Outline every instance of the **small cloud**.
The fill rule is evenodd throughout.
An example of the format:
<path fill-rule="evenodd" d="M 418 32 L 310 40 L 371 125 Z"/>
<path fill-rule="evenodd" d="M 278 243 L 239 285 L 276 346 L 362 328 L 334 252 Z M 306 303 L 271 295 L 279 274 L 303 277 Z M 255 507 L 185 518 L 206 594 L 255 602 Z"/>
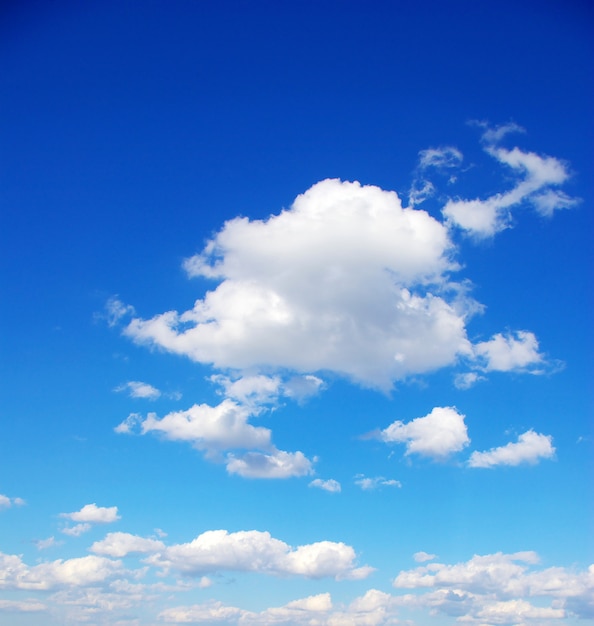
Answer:
<path fill-rule="evenodd" d="M 114 432 L 121 434 L 131 434 L 138 425 L 142 424 L 143 419 L 141 415 L 137 413 L 131 413 L 127 418 L 114 428 Z"/>
<path fill-rule="evenodd" d="M 61 530 L 61 532 L 69 536 L 77 537 L 87 532 L 91 529 L 92 525 L 89 523 L 80 523 L 70 527 L 66 527 Z"/>
<path fill-rule="evenodd" d="M 99 507 L 94 503 L 82 506 L 80 511 L 69 513 L 61 513 L 60 517 L 69 519 L 76 522 L 102 523 L 112 523 L 120 519 L 117 506 L 111 507 Z"/>
<path fill-rule="evenodd" d="M 419 168 L 424 169 L 431 167 L 439 169 L 459 167 L 463 160 L 463 156 L 458 148 L 451 146 L 445 146 L 447 147 L 435 148 L 430 148 L 419 152 Z"/>
<path fill-rule="evenodd" d="M 415 454 L 430 457 L 435 459 L 444 458 L 463 449 L 470 441 L 467 434 L 467 428 L 464 421 L 465 417 L 452 407 L 435 407 L 428 415 L 414 419 L 407 423 L 396 421 L 379 433 L 380 439 L 387 443 L 406 443 L 406 455 Z"/>
<path fill-rule="evenodd" d="M 293 453 L 280 450 L 276 450 L 270 453 L 249 452 L 241 456 L 227 455 L 227 471 L 231 474 L 237 474 L 246 478 L 260 478 L 269 479 L 305 476 L 313 472 L 312 463 L 302 452 L 298 451 Z"/>
<path fill-rule="evenodd" d="M 61 532 L 70 536 L 78 536 L 90 530 L 93 524 L 105 524 L 112 523 L 120 519 L 117 507 L 99 507 L 94 503 L 82 506 L 80 511 L 69 513 L 61 513 L 60 517 L 79 523 L 71 527 L 64 527 Z"/>
<path fill-rule="evenodd" d="M 313 480 L 309 484 L 309 486 L 317 488 L 333 493 L 337 493 L 341 491 L 341 486 L 339 482 L 333 479 L 323 480 L 318 478 Z"/>
<path fill-rule="evenodd" d="M 355 484 L 359 486 L 363 490 L 374 490 L 382 486 L 387 486 L 401 488 L 401 482 L 397 480 L 391 479 L 387 479 L 381 476 L 375 477 L 366 477 L 361 474 L 356 476 Z"/>
<path fill-rule="evenodd" d="M 413 557 L 416 562 L 425 562 L 433 560 L 438 557 L 436 556 L 438 555 L 428 553 L 423 551 L 419 551 L 414 554 Z"/>
<path fill-rule="evenodd" d="M 52 536 L 48 538 L 43 540 L 36 540 L 34 543 L 38 550 L 44 550 L 61 545 L 63 543 L 60 541 L 58 541 Z"/>
<path fill-rule="evenodd" d="M 456 375 L 454 380 L 454 384 L 456 388 L 463 390 L 468 389 L 478 382 L 486 380 L 486 378 L 480 375 L 475 372 L 468 372 L 466 373 L 461 373 Z"/>
<path fill-rule="evenodd" d="M 516 371 L 528 371 L 535 374 L 542 373 L 545 360 L 543 356 L 538 350 L 539 344 L 534 334 L 527 331 L 517 331 L 516 333 L 504 335 L 499 332 L 488 341 L 478 343 L 474 345 L 473 350 L 476 358 L 484 364 L 482 368 L 485 371 L 499 371 L 503 372 Z"/>
<path fill-rule="evenodd" d="M 555 449 L 552 444 L 552 437 L 529 430 L 521 435 L 515 443 L 511 442 L 503 446 L 494 448 L 488 451 L 480 452 L 474 451 L 468 461 L 468 467 L 483 468 L 489 468 L 501 465 L 515 466 L 526 463 L 529 464 L 535 464 L 542 459 L 549 459 L 554 457 Z"/>
<path fill-rule="evenodd" d="M 10 508 L 14 506 L 24 506 L 26 503 L 24 499 L 17 497 L 12 498 L 2 494 L 0 494 L 0 509 Z"/>
<path fill-rule="evenodd" d="M 124 304 L 117 295 L 116 295 L 109 298 L 106 302 L 103 313 L 96 314 L 96 318 L 105 319 L 110 327 L 114 327 L 125 317 L 134 315 L 135 311 L 133 306 Z"/>
<path fill-rule="evenodd" d="M 155 400 L 161 396 L 161 391 L 149 384 L 139 381 L 129 381 L 115 388 L 114 391 L 119 392 L 128 392 L 131 398 L 140 398 L 144 399 Z"/>

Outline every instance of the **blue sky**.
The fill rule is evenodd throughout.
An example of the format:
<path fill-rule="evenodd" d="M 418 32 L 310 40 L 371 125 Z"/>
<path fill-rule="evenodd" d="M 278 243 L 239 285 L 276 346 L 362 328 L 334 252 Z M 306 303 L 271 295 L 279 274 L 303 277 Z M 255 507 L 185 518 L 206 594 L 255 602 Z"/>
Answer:
<path fill-rule="evenodd" d="M 11 3 L 2 9 L 0 150 L 2 365 L 0 439 L 0 623 L 24 626 L 75 624 L 150 626 L 170 623 L 316 626 L 584 624 L 594 616 L 592 520 L 592 144 L 592 9 L 584 2 L 153 2 Z"/>

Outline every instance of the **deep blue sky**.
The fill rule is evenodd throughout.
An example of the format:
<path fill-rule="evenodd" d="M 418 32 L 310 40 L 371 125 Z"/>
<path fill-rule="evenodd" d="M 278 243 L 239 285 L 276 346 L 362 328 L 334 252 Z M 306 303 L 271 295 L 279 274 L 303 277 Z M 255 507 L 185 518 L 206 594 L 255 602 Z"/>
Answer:
<path fill-rule="evenodd" d="M 436 2 L 107 2 L 5 3 L 0 11 L 0 255 L 1 333 L 0 436 L 0 622 L 25 625 L 79 623 L 143 626 L 165 623 L 273 624 L 269 608 L 281 606 L 286 624 L 454 624 L 459 617 L 476 624 L 570 624 L 591 617 L 592 507 L 592 202 L 594 12 L 587 2 Z M 371 273 L 388 219 L 358 248 L 381 203 L 370 186 L 394 192 L 417 215 L 426 210 L 435 229 L 448 239 L 449 268 L 431 264 L 439 278 L 394 282 L 421 297 L 432 295 L 454 307 L 452 281 L 465 284 L 484 312 L 471 315 L 464 296 L 461 341 L 444 363 L 435 361 L 443 336 L 428 333 L 412 308 L 408 335 L 397 313 L 393 327 L 383 317 L 383 273 Z M 220 285 L 229 286 L 231 318 L 256 296 L 235 291 L 239 278 L 277 294 L 300 323 L 283 334 L 262 310 L 246 317 L 246 335 L 218 337 L 205 358 L 193 356 L 185 336 L 174 350 L 157 334 L 142 338 L 130 327 L 170 311 L 186 312 Z M 214 543 L 211 566 L 189 567 L 199 558 L 179 546 L 213 530 L 264 532 L 292 547 L 340 541 L 357 556 L 342 567 L 339 553 L 329 558 L 336 569 L 303 571 L 269 552 L 224 561 L 225 546 Z M 149 432 L 149 413 L 159 420 L 197 405 L 219 406 L 225 398 L 249 414 L 245 424 L 271 430 L 272 448 L 214 443 L 205 435 L 180 441 L 173 431 Z M 469 442 L 433 450 L 406 453 L 411 440 L 425 445 L 435 426 L 396 441 L 379 434 L 391 424 L 427 417 L 435 407 L 454 407 L 465 419 Z M 507 213 L 508 225 L 480 238 L 451 218 L 448 202 L 497 202 L 506 192 L 539 180 Z M 240 215 L 247 219 L 221 257 L 240 261 L 217 278 L 187 276 L 181 265 Z M 347 184 L 329 187 L 319 222 L 291 208 L 298 195 L 328 178 L 361 183 L 360 209 L 336 223 L 327 202 L 349 207 Z M 384 365 L 393 389 L 356 373 L 384 354 L 375 333 L 404 333 L 403 371 Z M 512 444 L 533 430 L 543 448 L 534 458 L 473 468 L 470 455 Z M 289 454 L 293 468 L 285 478 L 249 478 L 232 469 L 231 459 L 254 459 L 249 454 Z M 242 399 L 211 376 L 250 381 L 258 374 L 282 386 L 264 399 Z M 334 347 L 316 325 L 328 310 L 350 327 L 335 358 L 316 357 L 317 346 Z M 419 223 L 406 237 L 394 226 L 394 247 L 408 253 L 390 271 L 409 271 L 424 240 L 407 247 L 415 233 L 430 232 Z M 165 542 L 122 554 L 97 543 L 113 532 Z M 520 350 L 538 340 L 530 358 L 496 366 L 494 342 L 499 333 Z M 288 228 L 255 247 L 262 266 L 244 249 L 256 235 L 255 219 L 269 229 L 284 208 Z M 502 574 L 490 587 L 465 579 L 475 554 Z M 547 217 L 535 211 L 538 195 L 553 190 L 570 206 Z M 318 392 L 298 401 L 286 389 L 304 374 L 322 381 Z M 433 563 L 432 575 L 459 564 L 458 573 L 423 587 L 415 568 Z M 436 192 L 412 208 L 411 185 L 431 180 Z M 555 593 L 540 589 L 554 567 L 564 583 Z M 504 162 L 512 154 L 534 165 L 533 174 Z M 350 260 L 333 234 L 343 231 L 354 252 Z M 465 390 L 454 376 L 470 372 L 480 378 Z M 294 349 L 272 360 L 272 348 L 286 341 Z M 451 166 L 427 164 L 430 147 Z M 145 397 L 135 397 L 130 382 L 145 382 Z M 113 432 L 132 413 L 131 433 Z M 545 162 L 563 170 L 563 182 L 555 181 Z M 229 437 L 230 426 L 215 422 L 218 437 Z M 433 595 L 458 593 L 460 606 Z M 227 314 L 225 307 L 209 312 L 219 324 Z M 133 577 L 145 560 L 151 566 L 143 578 Z M 108 317 L 116 300 L 126 315 Z M 19 558 L 20 580 L 7 574 Z M 488 137 L 497 128 L 510 131 L 496 140 Z M 261 345 L 249 337 L 263 329 Z M 163 580 L 170 590 L 150 586 Z"/>

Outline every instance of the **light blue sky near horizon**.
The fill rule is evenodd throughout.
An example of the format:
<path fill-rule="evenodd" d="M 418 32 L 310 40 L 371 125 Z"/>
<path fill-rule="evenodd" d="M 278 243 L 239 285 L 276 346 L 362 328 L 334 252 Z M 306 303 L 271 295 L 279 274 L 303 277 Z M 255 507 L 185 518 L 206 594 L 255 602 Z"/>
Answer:
<path fill-rule="evenodd" d="M 14 3 L 0 12 L 0 229 L 2 314 L 0 416 L 0 623 L 152 626 L 163 623 L 279 624 L 582 624 L 594 616 L 592 577 L 592 282 L 593 10 L 584 2 L 332 2 L 313 3 L 229 2 Z M 419 314 L 395 291 L 396 309 L 386 309 L 375 252 L 383 248 L 379 189 L 396 193 L 411 215 L 426 212 L 408 236 L 393 234 L 410 258 L 390 268 L 399 289 L 421 250 L 428 257 L 445 236 L 445 256 L 425 262 L 438 278 L 416 278 L 407 285 L 417 295 L 449 302 L 469 341 L 439 364 L 435 355 L 455 334 L 450 326 L 433 335 Z M 179 354 L 145 322 L 168 311 L 187 311 L 225 284 L 231 306 L 208 313 L 265 337 L 258 345 L 245 334 L 202 338 L 205 358 L 195 358 L 189 337 L 177 337 Z M 175 429 L 139 434 L 151 421 L 203 404 L 214 407 L 226 399 L 237 402 L 244 442 L 260 427 L 271 430 L 269 447 L 228 444 L 230 423 L 214 422 L 210 434 L 185 439 Z M 282 555 L 278 544 L 253 535 L 234 545 L 234 561 L 220 542 L 206 565 L 183 544 L 214 530 L 263 532 L 293 548 L 310 545 L 311 558 Z M 238 235 L 221 254 L 229 264 L 221 278 L 189 277 L 182 264 L 235 224 Z M 514 465 L 499 459 L 492 468 L 471 467 L 471 455 L 512 444 L 530 430 L 539 435 L 536 457 L 516 447 Z M 252 380 L 255 374 L 282 381 L 276 392 L 243 403 L 210 377 Z M 259 297 L 253 285 L 277 294 L 289 309 L 286 334 L 260 309 L 244 320 L 237 311 Z M 414 331 L 378 375 L 357 375 L 384 354 L 380 340 L 409 322 Z M 328 311 L 351 327 L 333 359 L 323 352 L 337 349 L 316 324 Z M 241 476 L 258 467 L 250 452 L 284 459 L 290 466 L 283 478 Z M 465 420 L 425 426 L 413 432 L 411 421 L 429 416 L 436 407 L 453 407 Z M 306 374 L 317 378 L 319 391 L 299 401 L 287 396 L 288 385 Z M 482 232 L 469 227 L 471 199 L 477 212 L 498 201 L 498 222 L 480 221 Z M 360 207 L 342 225 L 334 220 L 327 203 L 349 206 L 351 193 Z M 282 214 L 288 228 L 248 251 L 250 238 L 269 232 Z M 551 216 L 537 213 L 538 194 L 558 191 Z M 130 382 L 147 383 L 159 397 L 132 397 Z M 499 200 L 515 188 L 525 195 L 508 210 Z M 385 428 L 402 421 L 401 441 L 388 442 Z M 409 191 L 432 182 L 435 192 L 415 201 Z M 128 549 L 118 552 L 109 533 L 127 533 Z M 471 372 L 483 379 L 464 389 L 455 376 Z M 296 197 L 326 192 L 298 213 Z M 316 488 L 315 479 L 339 482 L 340 493 Z M 524 362 L 510 346 L 527 351 L 531 336 L 539 342 Z M 161 542 L 136 552 L 129 546 L 140 538 Z M 350 258 L 333 235 L 342 232 L 354 251 Z M 294 354 L 274 355 L 274 341 L 291 346 Z M 266 545 L 255 557 L 246 548 L 259 540 Z M 400 572 L 409 572 L 409 583 L 392 585 Z M 277 266 L 288 274 L 287 283 L 275 282 Z M 511 342 L 507 347 L 491 343 L 499 333 Z M 88 524 L 77 537 L 67 532 L 78 523 Z M 362 478 L 376 479 L 375 488 L 362 489 Z M 233 474 L 232 457 L 248 464 Z M 426 235 L 409 249 L 409 236 Z M 471 298 L 484 308 L 473 314 Z M 125 314 L 114 318 L 115 301 Z M 516 169 L 503 160 L 520 158 Z"/>

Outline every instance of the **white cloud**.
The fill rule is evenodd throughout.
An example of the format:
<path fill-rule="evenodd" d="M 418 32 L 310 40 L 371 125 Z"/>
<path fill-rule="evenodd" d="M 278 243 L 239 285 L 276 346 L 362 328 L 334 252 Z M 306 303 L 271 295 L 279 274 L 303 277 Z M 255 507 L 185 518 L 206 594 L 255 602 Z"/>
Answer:
<path fill-rule="evenodd" d="M 2 494 L 0 494 L 0 510 L 4 508 L 10 508 L 14 506 L 23 506 L 27 503 L 22 498 L 16 497 L 12 498 Z"/>
<path fill-rule="evenodd" d="M 570 176 L 566 164 L 556 158 L 523 151 L 517 147 L 509 150 L 496 145 L 508 133 L 524 130 L 514 124 L 509 124 L 498 128 L 485 130 L 482 137 L 486 152 L 501 164 L 507 166 L 517 178 L 515 186 L 507 192 L 495 194 L 485 199 L 465 199 L 449 200 L 442 212 L 448 224 L 458 227 L 479 238 L 490 237 L 509 226 L 511 219 L 511 209 L 526 203 L 531 204 L 539 214 L 550 216 L 556 210 L 574 206 L 578 201 L 555 188 L 567 181 Z"/>
<path fill-rule="evenodd" d="M 190 442 L 198 449 L 210 451 L 222 450 L 232 448 L 251 449 L 249 448 L 266 449 L 271 446 L 271 434 L 269 429 L 262 427 L 256 427 L 248 423 L 250 412 L 246 407 L 242 406 L 231 400 L 227 399 L 214 407 L 206 404 L 196 404 L 186 410 L 172 412 L 159 419 L 155 413 L 149 413 L 146 419 L 140 421 L 138 425 L 142 434 L 153 432 L 161 435 L 167 439 Z M 124 425 L 128 424 L 127 420 Z"/>
<path fill-rule="evenodd" d="M 543 459 L 549 459 L 554 457 L 555 449 L 552 444 L 552 437 L 549 435 L 544 435 L 530 430 L 520 435 L 516 443 L 511 442 L 503 446 L 482 452 L 477 451 L 473 452 L 468 462 L 469 467 L 488 468 L 503 465 L 515 466 L 524 463 L 534 464 Z"/>
<path fill-rule="evenodd" d="M 241 456 L 228 455 L 226 463 L 227 471 L 231 474 L 237 474 L 246 478 L 285 478 L 309 475 L 313 472 L 312 463 L 301 451 L 289 452 L 278 450 L 274 450 L 269 453 L 249 452 Z"/>
<path fill-rule="evenodd" d="M 385 443 L 406 443 L 406 454 L 417 454 L 434 458 L 443 458 L 463 449 L 469 442 L 466 425 L 464 421 L 465 416 L 459 413 L 452 407 L 435 407 L 428 415 L 414 419 L 407 423 L 396 421 L 380 432 L 380 437 Z"/>
<path fill-rule="evenodd" d="M 536 374 L 543 370 L 544 356 L 538 352 L 539 344 L 534 334 L 527 331 L 517 331 L 514 337 L 511 333 L 506 336 L 499 333 L 495 335 L 488 341 L 478 343 L 474 345 L 474 352 L 479 363 L 484 363 L 484 371 L 531 371 Z M 537 366 L 542 369 L 533 369 Z"/>
<path fill-rule="evenodd" d="M 421 550 L 413 555 L 414 560 L 418 562 L 424 562 L 433 560 L 438 557 L 434 554 L 430 554 Z"/>
<path fill-rule="evenodd" d="M 317 488 L 333 493 L 339 493 L 341 490 L 341 486 L 339 482 L 333 479 L 329 479 L 325 480 L 317 478 L 313 480 L 309 483 L 309 486 Z"/>
<path fill-rule="evenodd" d="M 379 188 L 335 180 L 324 180 L 297 198 L 292 207 L 264 221 L 237 218 L 227 222 L 200 254 L 186 260 L 185 267 L 190 276 L 204 276 L 220 281 L 218 286 L 184 313 L 170 311 L 146 320 L 137 317 L 125 328 L 125 333 L 139 343 L 147 343 L 219 368 L 243 371 L 265 367 L 305 373 L 331 370 L 366 385 L 388 389 L 394 380 L 453 364 L 459 355 L 471 353 L 464 322 L 474 306 L 446 276 L 457 267 L 450 258 L 454 250 L 445 226 L 422 210 L 403 209 L 397 194 Z"/>
<path fill-rule="evenodd" d="M 94 503 L 83 506 L 80 511 L 69 513 L 61 513 L 60 517 L 69 519 L 76 522 L 86 522 L 98 524 L 112 523 L 120 519 L 117 506 L 111 507 L 99 507 Z"/>
<path fill-rule="evenodd" d="M 478 382 L 486 379 L 484 377 L 475 372 L 467 372 L 465 373 L 461 373 L 456 375 L 454 379 L 454 385 L 459 389 L 468 389 Z"/>
<path fill-rule="evenodd" d="M 393 479 L 387 479 L 382 476 L 374 477 L 366 477 L 363 475 L 357 475 L 355 482 L 362 490 L 374 490 L 382 486 L 402 487 L 400 481 Z"/>
<path fill-rule="evenodd" d="M 130 381 L 115 388 L 115 392 L 120 392 L 127 391 L 132 398 L 140 398 L 144 399 L 155 400 L 161 396 L 161 391 L 149 384 L 139 381 Z"/>
<path fill-rule="evenodd" d="M 440 169 L 441 168 L 452 168 L 459 167 L 463 160 L 463 156 L 458 148 L 451 146 L 445 146 L 447 147 L 425 149 L 419 152 L 419 167 L 422 169 L 426 169 L 431 167 Z"/>
<path fill-rule="evenodd" d="M 138 430 L 141 434 L 154 433 L 159 434 L 168 440 L 189 442 L 197 449 L 204 451 L 208 459 L 223 460 L 222 453 L 228 450 L 249 450 L 244 454 L 227 453 L 224 460 L 228 472 L 248 478 L 286 478 L 306 475 L 312 473 L 312 463 L 301 451 L 289 452 L 278 450 L 272 443 L 270 429 L 254 426 L 247 421 L 251 416 L 260 412 L 262 407 L 257 404 L 269 397 L 275 387 L 272 380 L 266 377 L 253 377 L 233 382 L 224 377 L 216 381 L 233 395 L 240 397 L 247 404 L 239 404 L 234 400 L 226 399 L 214 407 L 206 404 L 195 405 L 186 410 L 172 412 L 159 419 L 155 413 L 149 413 L 145 420 L 139 414 L 132 414 L 114 429 L 119 433 L 131 433 Z"/>
<path fill-rule="evenodd" d="M 23 601 L 11 600 L 4 600 L 0 599 L 0 611 L 21 612 L 27 613 L 30 612 L 38 612 L 47 610 L 47 605 L 35 600 L 28 599 Z"/>
<path fill-rule="evenodd" d="M 245 376 L 233 380 L 226 376 L 220 374 L 211 376 L 210 380 L 222 387 L 224 395 L 228 398 L 236 401 L 240 404 L 252 407 L 253 412 L 257 410 L 259 406 L 276 402 L 277 398 L 281 393 L 281 379 L 277 376 L 272 377 L 263 375 Z"/>
<path fill-rule="evenodd" d="M 113 561 L 109 559 L 92 555 L 76 558 L 41 563 L 32 567 L 25 564 L 19 556 L 0 553 L 0 589 L 47 590 L 62 586 L 71 586 L 80 587 L 100 583 L 124 571 L 120 561 Z"/>
<path fill-rule="evenodd" d="M 117 295 L 116 295 L 109 298 L 105 305 L 105 309 L 104 313 L 98 316 L 106 319 L 109 326 L 112 327 L 118 324 L 123 318 L 131 316 L 135 314 L 135 310 L 133 306 L 124 304 Z"/>
<path fill-rule="evenodd" d="M 582 573 L 559 567 L 536 569 L 539 561 L 538 555 L 533 552 L 520 552 L 513 554 L 496 553 L 482 556 L 476 555 L 466 562 L 451 565 L 433 563 L 410 570 L 400 572 L 393 584 L 398 589 L 433 589 L 427 593 L 396 596 L 396 605 L 429 610 L 457 617 L 460 623 L 488 625 L 544 624 L 551 620 L 566 619 L 570 617 L 588 618 L 594 614 L 594 565 Z M 530 598 L 540 598 L 539 605 L 547 598 L 552 606 L 536 606 L 530 602 Z"/>
<path fill-rule="evenodd" d="M 38 550 L 43 550 L 51 548 L 57 546 L 61 545 L 62 542 L 56 540 L 54 536 L 48 538 L 43 540 L 36 540 L 34 543 Z"/>
<path fill-rule="evenodd" d="M 326 541 L 303 545 L 295 548 L 271 536 L 268 532 L 252 531 L 243 531 L 232 533 L 222 530 L 206 531 L 189 543 L 175 545 L 163 548 L 146 558 L 145 562 L 161 569 L 167 573 L 171 571 L 187 576 L 196 576 L 223 571 L 248 571 L 274 575 L 291 575 L 312 578 L 360 579 L 369 575 L 374 569 L 367 566 L 356 568 L 355 563 L 356 556 L 352 547 L 345 544 Z"/>
<path fill-rule="evenodd" d="M 140 554 L 156 552 L 164 548 L 165 544 L 161 541 L 153 539 L 141 537 L 123 532 L 116 532 L 112 533 L 108 533 L 104 539 L 93 543 L 90 549 L 90 551 L 96 554 L 118 558 L 122 558 L 132 553 Z"/>
<path fill-rule="evenodd" d="M 61 530 L 62 533 L 71 536 L 77 537 L 89 531 L 93 526 L 89 523 L 80 523 L 70 527 L 66 527 Z"/>

